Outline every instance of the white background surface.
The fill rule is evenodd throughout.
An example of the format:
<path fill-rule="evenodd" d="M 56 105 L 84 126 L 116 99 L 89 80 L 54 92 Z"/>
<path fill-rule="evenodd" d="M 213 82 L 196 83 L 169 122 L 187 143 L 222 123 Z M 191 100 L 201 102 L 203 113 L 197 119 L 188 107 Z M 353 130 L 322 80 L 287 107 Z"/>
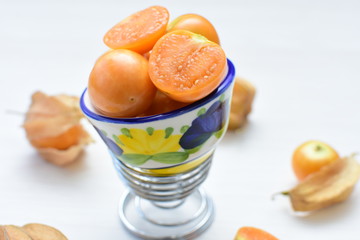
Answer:
<path fill-rule="evenodd" d="M 255 226 L 267 230 L 283 240 L 337 240 L 341 239 L 358 240 L 360 233 L 360 190 L 359 185 L 347 202 L 305 217 L 294 216 L 286 199 L 281 197 L 271 202 L 271 194 L 292 187 L 296 182 L 290 166 L 290 157 L 295 147 L 304 141 L 311 139 L 318 139 L 331 143 L 343 156 L 360 150 L 360 2 L 356 0 L 317 0 L 287 1 L 283 0 L 221 1 L 114 1 L 109 0 L 101 1 L 40 1 L 0 0 L 0 123 L 1 127 L 0 150 L 0 224 L 15 224 L 20 225 L 30 222 L 44 223 L 60 228 L 71 240 L 133 239 L 120 224 L 117 214 L 117 202 L 125 188 L 117 177 L 104 146 L 93 130 L 89 128 L 97 142 L 89 146 L 79 162 L 64 168 L 59 168 L 42 161 L 28 143 L 21 125 L 23 120 L 23 115 L 7 114 L 8 109 L 24 113 L 30 103 L 30 96 L 36 90 L 41 90 L 49 94 L 65 93 L 79 95 L 86 86 L 89 73 L 96 58 L 107 49 L 102 42 L 102 35 L 112 26 L 127 15 L 154 4 L 166 6 L 171 13 L 172 19 L 181 14 L 192 12 L 200 14 L 211 20 L 217 29 L 224 49 L 237 67 L 237 73 L 251 81 L 257 87 L 258 92 L 249 124 L 240 132 L 228 134 L 218 147 L 210 174 L 204 185 L 216 204 L 216 218 L 210 229 L 199 238 L 203 240 L 232 239 L 237 229 L 245 225 Z"/>

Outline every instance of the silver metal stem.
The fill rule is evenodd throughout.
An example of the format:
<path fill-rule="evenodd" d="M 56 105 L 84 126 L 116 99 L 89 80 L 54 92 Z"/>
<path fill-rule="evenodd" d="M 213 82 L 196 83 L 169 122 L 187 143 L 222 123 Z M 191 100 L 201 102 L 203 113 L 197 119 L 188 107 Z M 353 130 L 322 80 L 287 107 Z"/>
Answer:
<path fill-rule="evenodd" d="M 154 176 L 136 171 L 132 169 L 113 156 L 113 162 L 118 173 L 125 184 L 129 186 L 130 190 L 136 195 L 142 198 L 158 202 L 164 202 L 181 200 L 189 195 L 206 179 L 212 162 L 213 154 L 211 154 L 202 164 L 186 172 L 168 176 Z"/>

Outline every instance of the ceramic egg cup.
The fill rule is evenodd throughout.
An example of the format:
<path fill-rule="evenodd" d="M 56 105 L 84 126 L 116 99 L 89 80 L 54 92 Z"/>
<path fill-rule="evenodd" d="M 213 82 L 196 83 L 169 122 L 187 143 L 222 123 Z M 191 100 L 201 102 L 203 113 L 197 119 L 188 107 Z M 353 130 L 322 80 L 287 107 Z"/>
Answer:
<path fill-rule="evenodd" d="M 206 193 L 199 187 L 206 178 L 210 168 L 216 146 L 223 136 L 227 128 L 235 70 L 232 62 L 228 60 L 228 73 L 218 88 L 205 98 L 180 109 L 167 113 L 144 117 L 128 118 L 110 118 L 98 114 L 91 105 L 87 90 L 83 94 L 80 101 L 81 109 L 97 131 L 108 148 L 116 170 L 123 182 L 128 186 L 128 190 L 123 194 L 119 204 L 119 214 L 122 222 L 127 229 L 135 235 L 145 239 L 188 239 L 198 235 L 208 228 L 213 220 L 214 210 L 212 201 Z"/>

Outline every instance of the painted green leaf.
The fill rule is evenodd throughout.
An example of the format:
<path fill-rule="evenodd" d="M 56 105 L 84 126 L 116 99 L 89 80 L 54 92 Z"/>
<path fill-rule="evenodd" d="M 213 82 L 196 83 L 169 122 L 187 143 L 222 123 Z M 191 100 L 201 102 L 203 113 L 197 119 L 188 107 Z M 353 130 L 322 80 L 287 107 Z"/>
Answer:
<path fill-rule="evenodd" d="M 189 129 L 189 126 L 187 125 L 185 125 L 181 127 L 180 132 L 181 133 L 183 134 L 184 133 Z"/>
<path fill-rule="evenodd" d="M 197 152 L 201 149 L 202 145 L 198 146 L 194 148 L 190 149 L 189 149 L 184 150 L 190 154 L 196 153 Z"/>
<path fill-rule="evenodd" d="M 115 142 L 120 145 L 124 145 L 118 137 L 119 136 L 117 136 L 113 134 L 112 136 Z"/>
<path fill-rule="evenodd" d="M 189 156 L 189 153 L 185 152 L 167 152 L 165 153 L 160 153 L 153 155 L 152 160 L 154 160 L 154 161 L 166 164 L 176 164 L 181 163 L 186 160 Z"/>
<path fill-rule="evenodd" d="M 149 128 L 146 128 L 146 130 L 150 137 L 153 133 L 154 131 L 154 128 L 150 127 L 147 127 Z"/>
<path fill-rule="evenodd" d="M 223 128 L 213 134 L 216 138 L 219 138 L 223 135 L 225 127 L 223 127 Z"/>
<path fill-rule="evenodd" d="M 169 136 L 170 137 L 171 134 L 173 133 L 174 129 L 175 128 L 169 127 L 165 129 L 165 138 L 166 140 Z"/>
<path fill-rule="evenodd" d="M 206 113 L 206 108 L 202 108 L 198 111 L 197 116 L 198 116 L 202 115 Z"/>
<path fill-rule="evenodd" d="M 123 128 L 119 131 L 121 131 L 121 133 L 130 138 L 132 138 L 131 134 L 129 129 L 125 128 Z"/>
<path fill-rule="evenodd" d="M 121 160 L 123 160 L 129 164 L 134 165 L 140 166 L 141 165 L 147 162 L 151 157 L 151 155 L 137 154 L 124 154 L 121 156 Z"/>
<path fill-rule="evenodd" d="M 222 94 L 219 99 L 220 102 L 224 102 L 225 98 L 225 94 Z"/>

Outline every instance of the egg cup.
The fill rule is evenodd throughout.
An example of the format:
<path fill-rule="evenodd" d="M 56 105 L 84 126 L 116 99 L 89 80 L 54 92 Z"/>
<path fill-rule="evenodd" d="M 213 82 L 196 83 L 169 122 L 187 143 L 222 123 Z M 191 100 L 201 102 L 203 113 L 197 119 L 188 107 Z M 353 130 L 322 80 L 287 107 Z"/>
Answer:
<path fill-rule="evenodd" d="M 200 234 L 209 227 L 212 222 L 214 214 L 214 207 L 211 199 L 200 186 L 208 175 L 215 149 L 227 129 L 235 70 L 232 62 L 228 59 L 228 72 L 218 88 L 206 97 L 183 108 L 166 113 L 144 117 L 126 118 L 111 118 L 98 114 L 91 104 L 87 90 L 81 95 L 80 105 L 83 112 L 94 127 L 108 148 L 116 170 L 123 182 L 128 186 L 128 190 L 123 194 L 119 204 L 119 214 L 122 222 L 127 229 L 136 236 L 146 239 L 189 239 Z"/>

